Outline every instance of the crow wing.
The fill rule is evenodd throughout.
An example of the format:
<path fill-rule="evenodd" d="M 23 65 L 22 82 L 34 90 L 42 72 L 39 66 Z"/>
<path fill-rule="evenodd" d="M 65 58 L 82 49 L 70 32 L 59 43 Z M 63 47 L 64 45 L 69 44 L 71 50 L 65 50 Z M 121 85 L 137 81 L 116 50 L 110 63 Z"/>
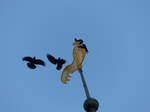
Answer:
<path fill-rule="evenodd" d="M 59 63 L 64 64 L 66 63 L 66 60 L 62 59 L 61 60 L 60 58 Z"/>
<path fill-rule="evenodd" d="M 48 54 L 47 53 L 47 57 L 50 62 L 54 64 L 56 64 L 58 60 L 53 57 L 52 55 Z"/>
<path fill-rule="evenodd" d="M 38 59 L 34 60 L 35 65 L 36 64 L 39 64 L 45 66 L 45 62 L 39 59 Z"/>
<path fill-rule="evenodd" d="M 85 44 L 81 44 L 83 45 L 77 47 L 82 48 L 84 48 L 86 51 L 87 54 L 89 52 Z"/>
<path fill-rule="evenodd" d="M 32 58 L 28 56 L 26 57 L 25 57 L 21 60 L 26 61 L 32 62 L 33 58 Z"/>

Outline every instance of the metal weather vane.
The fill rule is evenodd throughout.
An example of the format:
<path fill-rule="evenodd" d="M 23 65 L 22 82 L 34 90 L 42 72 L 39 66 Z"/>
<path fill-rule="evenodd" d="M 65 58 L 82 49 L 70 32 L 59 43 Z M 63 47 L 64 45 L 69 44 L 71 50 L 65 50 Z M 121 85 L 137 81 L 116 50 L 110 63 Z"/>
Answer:
<path fill-rule="evenodd" d="M 87 99 L 85 100 L 84 105 L 83 105 L 86 112 L 95 112 L 97 111 L 99 106 L 99 102 L 95 99 L 90 97 L 90 92 L 89 94 L 88 88 L 86 84 L 86 81 L 85 81 L 82 69 L 82 63 L 85 57 L 86 53 L 88 53 L 88 50 L 85 44 L 83 44 L 83 40 L 81 39 L 77 40 L 75 37 L 75 42 L 71 45 L 74 45 L 73 54 L 72 52 L 74 60 L 73 61 L 71 64 L 66 66 L 63 71 L 61 75 L 61 79 L 62 83 L 66 84 L 68 83 L 66 82 L 71 80 L 68 78 L 72 77 L 69 75 L 77 70 L 79 71 L 82 81 L 83 85 L 86 95 Z"/>
<path fill-rule="evenodd" d="M 83 48 L 78 47 L 81 46 L 81 41 L 79 40 L 80 41 L 75 41 L 72 45 L 74 46 L 73 53 L 72 52 L 74 60 L 73 61 L 71 64 L 66 66 L 63 71 L 61 75 L 61 79 L 62 83 L 67 84 L 67 81 L 71 80 L 68 78 L 72 76 L 69 75 L 74 72 L 80 68 L 82 68 L 82 63 L 84 59 L 86 54 L 86 50 Z"/>

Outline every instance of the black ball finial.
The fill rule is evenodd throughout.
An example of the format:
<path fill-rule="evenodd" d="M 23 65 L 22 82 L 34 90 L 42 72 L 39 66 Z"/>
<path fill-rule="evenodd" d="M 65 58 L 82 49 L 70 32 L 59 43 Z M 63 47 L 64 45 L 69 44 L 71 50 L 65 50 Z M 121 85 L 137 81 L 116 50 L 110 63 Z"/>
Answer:
<path fill-rule="evenodd" d="M 99 103 L 96 99 L 92 98 L 88 98 L 90 99 L 86 99 L 83 106 L 84 106 L 85 111 L 88 112 L 96 112 L 97 111 L 99 106 Z"/>

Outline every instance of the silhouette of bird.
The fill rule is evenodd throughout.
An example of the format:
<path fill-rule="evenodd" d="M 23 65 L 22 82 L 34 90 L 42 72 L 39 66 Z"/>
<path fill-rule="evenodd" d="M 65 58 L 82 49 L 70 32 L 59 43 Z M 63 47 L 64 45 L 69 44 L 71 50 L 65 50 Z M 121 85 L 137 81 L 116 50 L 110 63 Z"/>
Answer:
<path fill-rule="evenodd" d="M 59 70 L 63 67 L 61 66 L 66 63 L 66 60 L 62 59 L 60 59 L 60 57 L 57 59 L 52 56 L 53 55 L 47 54 L 47 57 L 49 61 L 53 64 L 57 64 L 57 65 L 56 69 Z"/>
<path fill-rule="evenodd" d="M 86 51 L 87 54 L 89 52 L 85 44 L 81 44 L 81 45 L 77 47 L 82 48 L 84 48 Z"/>
<path fill-rule="evenodd" d="M 80 41 L 80 45 L 77 47 L 82 48 L 84 48 L 86 51 L 87 54 L 89 52 L 85 44 L 83 44 L 83 40 L 81 39 L 77 40 L 75 37 L 75 41 Z"/>
<path fill-rule="evenodd" d="M 35 64 L 37 64 L 45 66 L 45 65 L 44 61 L 40 60 L 41 59 L 36 59 L 36 57 L 30 58 L 32 57 L 29 56 L 25 57 L 21 60 L 26 61 L 30 62 L 26 64 L 28 65 L 27 66 L 31 69 L 35 69 L 36 68 Z"/>

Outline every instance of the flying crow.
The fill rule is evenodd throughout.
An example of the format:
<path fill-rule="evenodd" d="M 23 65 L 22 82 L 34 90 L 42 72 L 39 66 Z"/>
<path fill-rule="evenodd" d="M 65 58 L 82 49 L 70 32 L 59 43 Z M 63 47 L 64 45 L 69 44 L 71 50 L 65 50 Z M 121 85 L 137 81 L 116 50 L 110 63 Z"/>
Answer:
<path fill-rule="evenodd" d="M 25 57 L 21 60 L 26 61 L 30 62 L 26 64 L 28 65 L 27 66 L 31 69 L 35 69 L 36 68 L 35 64 L 37 64 L 45 66 L 45 65 L 44 61 L 40 60 L 41 59 L 36 59 L 36 57 L 30 58 L 32 57 L 26 56 L 28 57 Z"/>
<path fill-rule="evenodd" d="M 59 70 L 63 67 L 61 66 L 66 63 L 66 60 L 58 58 L 59 59 L 55 59 L 52 55 L 48 54 L 47 53 L 47 57 L 49 61 L 53 64 L 57 64 L 57 65 L 56 69 Z"/>

